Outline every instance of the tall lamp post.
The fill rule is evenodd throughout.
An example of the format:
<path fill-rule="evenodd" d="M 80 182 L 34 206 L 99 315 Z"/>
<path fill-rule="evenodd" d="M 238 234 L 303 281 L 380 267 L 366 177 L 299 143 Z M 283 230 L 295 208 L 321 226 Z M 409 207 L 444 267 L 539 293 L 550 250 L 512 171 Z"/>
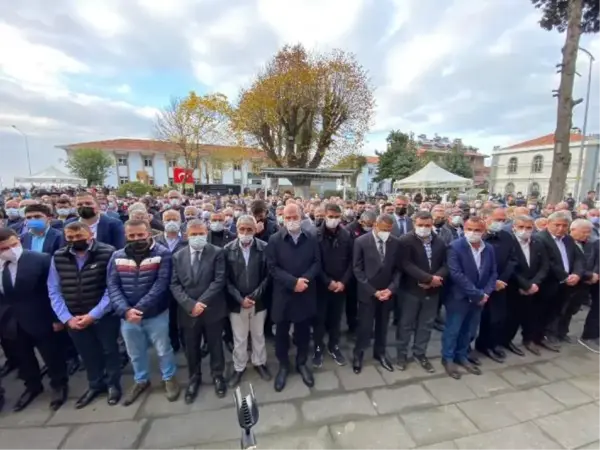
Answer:
<path fill-rule="evenodd" d="M 574 188 L 575 199 L 579 202 L 581 194 L 580 192 L 582 184 L 581 181 L 582 175 L 583 159 L 586 137 L 589 106 L 592 76 L 592 69 L 595 58 L 589 51 L 579 46 L 579 50 L 586 54 L 589 58 L 589 67 L 585 102 L 581 144 L 580 145 L 579 156 L 575 189 Z M 598 170 L 595 167 L 594 170 Z"/>
<path fill-rule="evenodd" d="M 29 150 L 28 139 L 27 135 L 15 125 L 10 126 L 22 135 L 25 141 L 26 153 L 28 165 L 29 176 L 33 175 L 32 174 L 31 167 L 30 153 Z"/>

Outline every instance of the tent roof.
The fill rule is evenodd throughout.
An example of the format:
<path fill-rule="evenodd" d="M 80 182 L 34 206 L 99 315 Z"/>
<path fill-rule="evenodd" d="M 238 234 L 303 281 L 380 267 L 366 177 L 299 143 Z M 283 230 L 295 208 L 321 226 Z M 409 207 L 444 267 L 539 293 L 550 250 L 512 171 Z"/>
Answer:
<path fill-rule="evenodd" d="M 71 175 L 60 170 L 53 166 L 47 168 L 30 176 L 22 177 L 16 177 L 14 182 L 29 183 L 44 183 L 42 182 L 50 183 L 56 180 L 56 183 L 65 184 L 71 183 L 76 184 L 85 184 L 85 180 L 81 178 Z"/>
<path fill-rule="evenodd" d="M 77 177 L 66 173 L 60 170 L 53 166 L 47 168 L 28 177 L 34 179 L 38 178 L 49 179 L 53 178 L 60 179 L 80 179 Z"/>
<path fill-rule="evenodd" d="M 394 183 L 394 188 L 417 188 L 438 187 L 442 188 L 446 187 L 450 188 L 455 187 L 468 187 L 474 182 L 470 179 L 464 178 L 447 171 L 433 162 L 429 162 L 427 165 L 417 172 L 403 179 L 399 180 Z"/>

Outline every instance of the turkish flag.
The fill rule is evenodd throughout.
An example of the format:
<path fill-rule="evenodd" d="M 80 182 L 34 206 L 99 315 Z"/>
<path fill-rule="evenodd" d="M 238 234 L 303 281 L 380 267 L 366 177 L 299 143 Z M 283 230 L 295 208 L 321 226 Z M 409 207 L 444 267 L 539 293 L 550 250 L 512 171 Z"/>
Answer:
<path fill-rule="evenodd" d="M 173 171 L 174 184 L 183 184 L 181 183 L 189 184 L 194 184 L 193 169 L 187 169 L 176 167 Z"/>

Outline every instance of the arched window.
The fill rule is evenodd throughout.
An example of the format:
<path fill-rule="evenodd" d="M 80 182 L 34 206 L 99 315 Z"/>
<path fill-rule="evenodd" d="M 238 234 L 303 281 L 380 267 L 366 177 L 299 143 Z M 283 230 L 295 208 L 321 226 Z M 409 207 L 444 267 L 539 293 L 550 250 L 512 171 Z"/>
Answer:
<path fill-rule="evenodd" d="M 515 189 L 515 187 L 514 183 L 510 182 L 506 184 L 505 188 L 505 192 L 506 194 L 510 194 L 514 193 Z"/>
<path fill-rule="evenodd" d="M 530 195 L 539 195 L 540 191 L 540 187 L 539 183 L 535 182 L 534 182 L 532 183 L 531 183 L 529 191 Z"/>
<path fill-rule="evenodd" d="M 543 156 L 541 155 L 537 155 L 533 158 L 531 172 L 534 173 L 541 173 L 543 170 Z"/>
<path fill-rule="evenodd" d="M 515 157 L 511 158 L 510 157 L 508 164 L 508 173 L 515 173 L 517 172 L 518 164 L 518 159 Z"/>

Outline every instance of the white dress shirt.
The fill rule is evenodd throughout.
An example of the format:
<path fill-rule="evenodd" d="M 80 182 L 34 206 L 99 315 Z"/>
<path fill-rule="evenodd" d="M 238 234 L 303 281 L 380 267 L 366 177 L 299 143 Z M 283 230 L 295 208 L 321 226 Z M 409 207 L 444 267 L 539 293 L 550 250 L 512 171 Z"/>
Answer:
<path fill-rule="evenodd" d="M 379 253 L 379 242 L 382 241 L 383 241 L 383 257 L 385 258 L 386 254 L 386 245 L 387 241 L 384 241 L 378 237 L 378 236 L 375 230 L 374 231 L 373 229 L 372 234 L 375 240 L 376 247 Z"/>
<path fill-rule="evenodd" d="M 530 265 L 530 240 L 524 241 L 520 240 L 522 239 L 517 239 L 520 245 L 522 251 L 527 263 L 529 267 Z"/>
<path fill-rule="evenodd" d="M 474 248 L 469 241 L 469 243 L 468 243 L 472 253 L 478 271 L 481 271 L 482 256 L 481 256 L 483 251 L 485 247 L 485 243 L 481 240 L 479 248 Z"/>
<path fill-rule="evenodd" d="M 249 262 L 250 256 L 250 252 L 252 245 L 253 244 L 251 244 L 247 246 L 243 246 L 240 241 L 240 248 L 242 252 L 245 262 L 247 268 Z"/>

